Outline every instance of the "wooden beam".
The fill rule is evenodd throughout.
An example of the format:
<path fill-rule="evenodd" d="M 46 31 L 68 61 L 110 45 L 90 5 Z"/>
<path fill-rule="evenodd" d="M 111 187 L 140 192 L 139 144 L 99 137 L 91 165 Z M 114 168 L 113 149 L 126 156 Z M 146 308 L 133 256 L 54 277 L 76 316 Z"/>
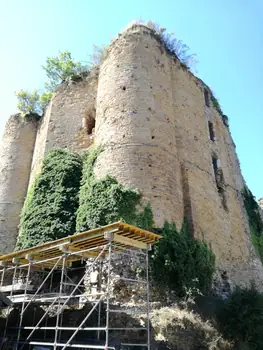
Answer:
<path fill-rule="evenodd" d="M 38 246 L 15 252 L 4 255 L 0 255 L 0 264 L 4 264 L 4 262 L 10 263 L 13 258 L 20 258 L 24 261 L 27 254 L 31 255 L 33 258 L 42 257 L 43 259 L 59 255 L 58 251 L 61 246 L 67 245 L 74 246 L 74 248 L 89 248 L 106 243 L 104 237 L 104 233 L 108 231 L 116 235 L 116 241 L 125 245 L 145 249 L 147 246 L 146 242 L 140 242 L 135 238 L 145 237 L 145 241 L 149 242 L 151 239 L 153 244 L 159 239 L 163 237 L 147 231 L 146 231 L 134 226 L 118 221 L 118 222 L 95 229 L 79 233 L 58 239 L 59 240 L 44 243 Z M 130 237 L 123 237 L 127 235 Z"/>
<path fill-rule="evenodd" d="M 124 236 L 119 235 L 115 233 L 114 236 L 113 241 L 129 246 L 130 246 L 141 249 L 147 249 L 147 244 Z"/>
<path fill-rule="evenodd" d="M 75 254 L 80 253 L 79 254 L 80 260 L 82 255 L 84 257 L 90 258 L 93 257 L 91 258 L 98 257 L 96 256 L 100 253 L 98 251 L 97 253 L 94 251 L 90 251 L 79 253 L 82 250 L 81 249 L 71 246 L 67 246 L 67 249 L 69 253 L 77 253 Z"/>

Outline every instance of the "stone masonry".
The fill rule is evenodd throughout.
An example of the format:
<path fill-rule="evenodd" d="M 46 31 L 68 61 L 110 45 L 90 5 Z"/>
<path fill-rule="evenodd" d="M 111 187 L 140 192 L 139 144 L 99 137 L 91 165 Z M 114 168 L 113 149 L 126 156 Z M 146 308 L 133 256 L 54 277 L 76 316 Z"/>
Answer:
<path fill-rule="evenodd" d="M 92 143 L 104 145 L 104 150 L 99 156 L 95 165 L 95 175 L 100 178 L 108 174 L 115 176 L 118 181 L 124 185 L 141 191 L 144 203 L 150 202 L 154 215 L 155 225 L 160 228 L 165 220 L 176 222 L 179 229 L 185 216 L 189 220 L 194 237 L 207 240 L 216 255 L 219 269 L 235 283 L 247 283 L 251 278 L 263 283 L 263 269 L 251 243 L 248 223 L 241 194 L 244 182 L 226 117 L 221 115 L 214 106 L 210 89 L 181 64 L 179 60 L 171 56 L 151 30 L 143 25 L 132 25 L 120 34 L 110 46 L 106 58 L 98 71 L 94 71 L 83 80 L 60 84 L 37 128 L 30 124 L 30 137 L 15 138 L 16 133 L 20 135 L 26 126 L 22 123 L 14 124 L 12 134 L 3 137 L 1 162 L 3 162 L 6 180 L 0 184 L 0 204 L 8 202 L 11 209 L 4 204 L 4 210 L 0 211 L 0 245 L 2 253 L 13 249 L 17 232 L 18 218 L 27 189 L 29 176 L 31 184 L 40 171 L 44 155 L 50 148 L 61 147 L 76 152 L 88 149 Z M 26 176 L 24 176 L 19 160 L 23 156 L 25 161 Z M 19 200 L 14 195 L 13 190 L 15 182 L 19 189 Z M 15 209 L 16 199 L 21 204 Z M 6 128 L 10 129 L 11 118 Z M 12 166 L 7 166 L 8 162 L 12 162 Z"/>
<path fill-rule="evenodd" d="M 9 252 L 13 250 L 16 243 L 20 218 L 20 214 L 26 195 L 30 174 L 30 170 L 38 123 L 34 117 L 27 119 L 23 118 L 18 114 L 10 117 L 6 125 L 0 149 L 0 249 L 0 253 Z"/>

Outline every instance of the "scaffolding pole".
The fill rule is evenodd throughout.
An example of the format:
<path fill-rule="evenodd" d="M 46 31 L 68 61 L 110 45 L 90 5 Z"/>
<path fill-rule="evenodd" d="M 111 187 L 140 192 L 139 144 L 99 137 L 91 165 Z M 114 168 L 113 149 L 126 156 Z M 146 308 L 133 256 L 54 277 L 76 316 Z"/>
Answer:
<path fill-rule="evenodd" d="M 57 346 L 58 336 L 60 336 L 61 332 L 60 334 L 59 326 L 60 314 L 64 311 L 62 310 L 59 311 L 60 303 L 61 299 L 59 297 L 57 307 L 56 324 L 55 331 L 54 346 L 54 350 L 57 350 Z M 63 291 L 63 284 L 64 276 L 65 266 L 67 255 L 65 252 L 63 255 L 62 262 L 61 277 L 60 282 L 59 293 L 60 297 Z"/>
<path fill-rule="evenodd" d="M 26 296 L 29 282 L 31 270 L 32 259 L 31 255 L 29 258 L 28 256 L 29 262 L 28 269 L 26 279 L 26 284 L 24 294 L 23 303 L 22 301 L 22 306 L 19 319 L 19 326 L 17 338 L 17 342 L 15 350 L 18 350 L 18 347 L 20 339 L 22 325 L 23 317 L 24 310 L 26 301 Z"/>
<path fill-rule="evenodd" d="M 52 347 L 53 350 L 73 348 L 92 349 L 114 349 L 121 344 L 128 347 L 133 346 L 150 350 L 150 300 L 148 251 L 152 243 L 158 240 L 160 236 L 123 223 L 108 225 L 108 231 L 105 227 L 76 235 L 71 238 L 43 245 L 44 249 L 35 247 L 24 252 L 12 253 L 11 256 L 16 256 L 11 260 L 1 261 L 2 273 L 0 287 L 6 290 L 5 277 L 8 272 L 13 273 L 11 293 L 7 296 L 11 299 L 12 303 L 8 310 L 5 331 L 5 337 L 11 329 L 8 325 L 8 317 L 10 310 L 16 303 L 20 308 L 18 327 L 11 327 L 16 334 L 12 349 L 23 350 L 25 346 L 43 346 Z M 63 322 L 64 312 L 66 308 L 77 300 L 80 308 L 87 304 L 90 308 L 78 324 L 68 325 Z M 89 266 L 86 265 L 83 275 L 76 283 L 68 276 L 73 261 L 89 262 Z M 26 324 L 24 319 L 30 305 L 46 306 L 45 312 L 35 322 L 33 317 L 33 324 Z M 27 269 L 23 298 L 16 296 L 14 288 L 16 281 L 17 269 Z M 141 342 L 135 343 L 133 338 L 130 342 L 121 342 L 121 333 L 128 332 L 142 332 Z M 31 274 L 33 270 L 39 271 L 39 266 L 42 266 L 41 281 L 34 291 L 29 287 Z M 58 292 L 50 296 L 42 293 L 46 286 L 51 294 L 54 274 L 60 272 Z M 124 284 L 128 294 L 114 294 L 114 283 Z M 127 324 L 113 324 L 113 320 L 118 320 L 120 314 L 127 314 Z M 141 276 L 133 271 L 134 267 L 145 268 L 145 274 Z M 91 276 L 94 268 L 97 274 L 96 291 Z M 91 293 L 86 290 L 85 280 L 89 281 Z M 130 276 L 122 272 L 126 270 L 134 273 Z M 145 320 L 143 326 L 139 321 L 138 316 Z M 134 321 L 131 325 L 128 317 L 132 316 Z M 97 312 L 95 319 L 91 318 L 95 311 Z M 22 272 L 22 279 L 23 285 L 25 276 Z M 74 245 L 75 236 L 78 239 Z M 139 305 L 134 301 L 139 299 Z M 117 340 L 119 345 L 115 345 Z"/>
<path fill-rule="evenodd" d="M 105 349 L 108 349 L 109 345 L 109 325 L 110 307 L 110 281 L 111 263 L 111 259 L 112 245 L 111 241 L 113 239 L 110 237 L 107 238 L 110 240 L 108 252 L 108 269 L 107 284 L 106 303 L 106 336 L 105 345 Z"/>

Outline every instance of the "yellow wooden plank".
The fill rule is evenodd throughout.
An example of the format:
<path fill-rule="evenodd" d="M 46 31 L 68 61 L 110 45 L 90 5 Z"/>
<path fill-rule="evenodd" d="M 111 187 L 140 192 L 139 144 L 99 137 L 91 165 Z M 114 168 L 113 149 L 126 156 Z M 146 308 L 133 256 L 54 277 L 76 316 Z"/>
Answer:
<path fill-rule="evenodd" d="M 159 239 L 163 237 L 153 233 L 125 223 L 120 221 L 115 223 L 99 228 L 84 232 L 75 234 L 55 241 L 47 242 L 38 246 L 4 255 L 0 255 L 0 261 L 12 261 L 13 258 L 24 258 L 28 253 L 39 259 L 52 258 L 60 255 L 59 247 L 65 245 L 69 244 L 77 249 L 81 248 L 87 249 L 108 243 L 104 238 L 104 233 L 108 231 L 114 233 L 114 234 L 119 242 L 127 246 L 141 248 L 146 248 L 147 246 L 146 242 L 154 243 Z M 145 240 L 141 238 L 145 236 Z"/>
<path fill-rule="evenodd" d="M 96 257 L 98 254 L 97 253 L 93 251 L 88 251 L 90 252 L 84 252 L 79 254 L 78 256 L 74 255 L 72 256 L 71 254 L 70 258 L 76 257 L 77 259 L 81 259 L 81 258 L 80 254 L 81 255 L 84 257 L 90 258 L 91 257 Z M 77 253 L 81 251 L 81 250 L 73 246 L 67 246 L 67 248 L 68 252 L 73 253 Z"/>
<path fill-rule="evenodd" d="M 144 243 L 131 238 L 125 237 L 126 236 L 121 236 L 115 233 L 114 236 L 113 241 L 116 242 L 132 247 L 135 247 L 141 249 L 147 249 L 147 244 Z"/>

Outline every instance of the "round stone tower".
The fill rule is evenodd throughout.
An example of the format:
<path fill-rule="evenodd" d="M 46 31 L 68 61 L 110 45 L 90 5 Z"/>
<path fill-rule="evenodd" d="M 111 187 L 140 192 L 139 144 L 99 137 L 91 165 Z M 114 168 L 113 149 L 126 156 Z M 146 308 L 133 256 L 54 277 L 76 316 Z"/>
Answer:
<path fill-rule="evenodd" d="M 108 55 L 100 70 L 97 98 L 95 137 L 95 144 L 104 144 L 104 151 L 99 155 L 95 167 L 95 174 L 98 178 L 109 174 L 115 176 L 119 182 L 130 188 L 136 188 L 141 191 L 144 204 L 150 202 L 152 207 L 156 226 L 161 226 L 165 219 L 182 223 L 184 214 L 180 174 L 180 166 L 177 155 L 174 119 L 173 114 L 173 99 L 171 71 L 171 60 L 166 53 L 164 48 L 150 29 L 142 25 L 133 25 L 122 33 L 109 48 Z"/>
<path fill-rule="evenodd" d="M 7 122 L 0 148 L 0 236 L 0 254 L 9 252 L 13 250 L 16 243 L 16 239 L 18 234 L 18 227 L 20 219 L 20 213 L 23 205 L 27 190 L 31 167 L 32 158 L 36 136 L 37 128 L 37 119 L 33 116 L 28 116 L 24 118 L 19 114 L 11 116 Z"/>

